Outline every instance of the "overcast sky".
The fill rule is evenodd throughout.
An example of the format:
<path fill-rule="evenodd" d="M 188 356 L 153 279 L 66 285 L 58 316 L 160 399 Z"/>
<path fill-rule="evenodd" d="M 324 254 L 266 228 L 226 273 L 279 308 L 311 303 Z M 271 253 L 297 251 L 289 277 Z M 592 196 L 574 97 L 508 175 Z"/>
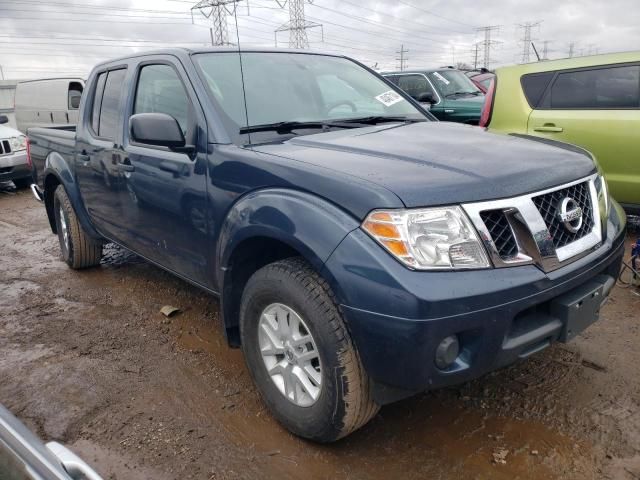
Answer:
<path fill-rule="evenodd" d="M 492 47 L 491 66 L 520 62 L 523 54 L 521 24 L 541 22 L 532 32 L 532 37 L 541 54 L 546 39 L 549 58 L 568 57 L 570 43 L 574 43 L 574 55 L 640 50 L 640 0 L 538 0 L 534 2 L 511 0 L 317 0 L 305 6 L 307 21 L 323 24 L 324 42 L 319 28 L 309 29 L 308 34 L 312 49 L 344 53 L 380 69 L 397 69 L 396 52 L 402 44 L 408 51 L 408 68 L 449 65 L 460 62 L 474 63 L 474 44 L 484 38 L 477 28 L 490 25 L 500 26 L 491 36 L 497 42 Z M 64 74 L 85 77 L 95 63 L 102 60 L 162 46 L 194 46 L 210 44 L 210 20 L 195 12 L 195 26 L 191 22 L 190 7 L 197 2 L 183 0 L 0 0 L 0 62 L 5 78 L 38 78 Z M 240 0 L 237 10 L 240 44 L 246 46 L 274 46 L 274 29 L 288 21 L 288 10 L 279 8 L 275 0 L 248 0 Z M 278 34 L 278 46 L 288 46 L 288 32 Z M 231 41 L 236 41 L 234 18 L 228 18 Z"/>

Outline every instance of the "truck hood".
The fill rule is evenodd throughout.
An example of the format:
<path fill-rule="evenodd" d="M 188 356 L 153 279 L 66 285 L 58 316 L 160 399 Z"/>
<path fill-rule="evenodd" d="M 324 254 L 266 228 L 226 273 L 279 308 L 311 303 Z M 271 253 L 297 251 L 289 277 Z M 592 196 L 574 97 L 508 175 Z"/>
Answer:
<path fill-rule="evenodd" d="M 255 146 L 255 150 L 327 168 L 339 175 L 357 177 L 382 186 L 396 194 L 407 207 L 429 206 L 488 200 L 515 196 L 563 184 L 593 173 L 596 167 L 588 154 L 570 146 L 565 149 L 526 139 L 488 132 L 479 127 L 443 122 L 422 122 L 413 124 L 387 125 L 329 132 L 298 137 L 279 144 Z"/>

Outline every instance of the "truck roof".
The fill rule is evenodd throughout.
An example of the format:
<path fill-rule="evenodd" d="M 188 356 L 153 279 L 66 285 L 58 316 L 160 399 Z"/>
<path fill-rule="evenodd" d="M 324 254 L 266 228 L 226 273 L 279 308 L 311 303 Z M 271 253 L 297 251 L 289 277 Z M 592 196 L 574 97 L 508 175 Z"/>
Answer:
<path fill-rule="evenodd" d="M 198 47 L 194 48 L 180 47 L 175 47 L 151 50 L 135 53 L 137 54 L 123 56 L 101 62 L 95 65 L 99 66 L 111 64 L 118 61 L 151 55 L 173 55 L 178 57 L 183 56 L 189 56 L 193 54 L 208 53 L 231 52 L 249 53 L 250 52 L 275 53 L 291 53 L 313 55 L 320 55 L 338 57 L 346 57 L 345 55 L 305 49 L 306 50 L 284 48 L 264 47 L 252 47 L 240 48 L 228 46 L 222 47 Z"/>

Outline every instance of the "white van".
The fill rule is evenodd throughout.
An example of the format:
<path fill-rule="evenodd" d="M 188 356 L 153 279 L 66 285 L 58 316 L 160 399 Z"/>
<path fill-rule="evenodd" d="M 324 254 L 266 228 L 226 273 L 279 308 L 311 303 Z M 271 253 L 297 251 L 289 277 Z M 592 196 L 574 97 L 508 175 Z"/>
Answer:
<path fill-rule="evenodd" d="M 15 94 L 15 114 L 17 129 L 24 133 L 31 127 L 54 126 L 59 126 L 71 124 L 75 125 L 78 119 L 78 114 L 81 96 L 84 88 L 84 80 L 76 78 L 59 78 L 27 81 L 18 83 Z"/>

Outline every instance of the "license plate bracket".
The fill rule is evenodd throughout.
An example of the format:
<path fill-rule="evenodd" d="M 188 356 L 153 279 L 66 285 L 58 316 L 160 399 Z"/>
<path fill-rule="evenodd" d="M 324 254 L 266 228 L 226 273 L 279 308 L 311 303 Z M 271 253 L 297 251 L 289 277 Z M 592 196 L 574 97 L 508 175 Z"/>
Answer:
<path fill-rule="evenodd" d="M 551 315 L 562 321 L 563 327 L 558 340 L 565 343 L 571 340 L 593 323 L 598 320 L 601 306 L 604 299 L 603 295 L 605 283 L 597 281 L 592 281 L 558 297 L 551 302 Z"/>

